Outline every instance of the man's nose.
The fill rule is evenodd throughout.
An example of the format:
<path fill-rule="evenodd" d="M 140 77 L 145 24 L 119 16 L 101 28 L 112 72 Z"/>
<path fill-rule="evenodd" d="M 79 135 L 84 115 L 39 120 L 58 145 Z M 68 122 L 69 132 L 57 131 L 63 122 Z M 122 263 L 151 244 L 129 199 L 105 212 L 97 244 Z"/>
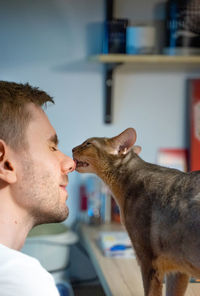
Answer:
<path fill-rule="evenodd" d="M 67 174 L 74 171 L 76 167 L 76 164 L 72 158 L 68 156 L 66 156 L 65 159 L 62 164 L 62 170 L 64 174 Z"/>

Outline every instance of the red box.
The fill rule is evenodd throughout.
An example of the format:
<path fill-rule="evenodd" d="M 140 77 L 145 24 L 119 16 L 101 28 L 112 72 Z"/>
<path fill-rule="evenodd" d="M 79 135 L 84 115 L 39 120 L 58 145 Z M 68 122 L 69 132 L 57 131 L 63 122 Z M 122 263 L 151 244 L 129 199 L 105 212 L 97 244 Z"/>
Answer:
<path fill-rule="evenodd" d="M 187 159 L 188 153 L 187 149 L 177 148 L 161 148 L 158 150 L 157 159 L 157 164 L 168 167 L 176 169 L 178 169 L 185 172 L 188 170 L 187 163 Z"/>
<path fill-rule="evenodd" d="M 190 79 L 189 82 L 189 95 L 190 115 L 190 150 L 189 154 L 190 170 L 193 171 L 200 170 L 200 79 Z"/>

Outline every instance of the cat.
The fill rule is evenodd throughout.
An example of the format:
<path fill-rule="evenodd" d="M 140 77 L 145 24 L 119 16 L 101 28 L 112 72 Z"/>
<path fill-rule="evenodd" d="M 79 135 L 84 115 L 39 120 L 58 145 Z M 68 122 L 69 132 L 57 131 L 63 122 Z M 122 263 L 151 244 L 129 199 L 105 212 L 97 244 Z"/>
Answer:
<path fill-rule="evenodd" d="M 161 296 L 163 279 L 166 274 L 166 295 L 171 296 L 184 296 L 190 276 L 200 277 L 200 171 L 186 173 L 181 171 L 145 162 L 139 155 L 142 147 L 134 145 L 136 141 L 136 132 L 134 128 L 129 128 L 117 136 L 112 138 L 90 138 L 80 145 L 72 149 L 73 157 L 76 164 L 76 170 L 81 173 L 93 173 L 100 177 L 109 187 L 119 206 L 121 219 L 129 235 L 136 254 L 141 271 L 145 296 Z"/>

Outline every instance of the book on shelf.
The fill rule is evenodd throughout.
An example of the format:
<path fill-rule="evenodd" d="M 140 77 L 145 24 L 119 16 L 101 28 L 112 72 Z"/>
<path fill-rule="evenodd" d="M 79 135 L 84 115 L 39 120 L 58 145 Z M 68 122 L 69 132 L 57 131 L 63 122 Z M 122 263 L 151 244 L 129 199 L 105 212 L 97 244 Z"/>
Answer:
<path fill-rule="evenodd" d="M 104 24 L 104 29 L 103 48 L 103 54 L 114 53 L 125 53 L 126 51 L 126 28 L 128 25 L 128 19 L 111 19 L 113 20 L 106 21 Z"/>
<path fill-rule="evenodd" d="M 121 258 L 119 257 L 128 258 L 135 258 L 135 254 L 130 239 L 128 235 L 125 231 L 101 231 L 99 235 L 99 246 L 105 256 L 110 257 Z"/>

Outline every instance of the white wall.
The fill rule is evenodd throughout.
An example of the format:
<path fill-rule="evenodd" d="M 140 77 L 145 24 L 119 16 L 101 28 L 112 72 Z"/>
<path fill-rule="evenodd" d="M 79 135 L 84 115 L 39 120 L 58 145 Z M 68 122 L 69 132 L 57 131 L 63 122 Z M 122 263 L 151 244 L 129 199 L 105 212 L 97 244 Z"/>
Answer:
<path fill-rule="evenodd" d="M 137 72 L 118 69 L 115 74 L 114 105 L 114 122 L 110 125 L 104 125 L 103 120 L 103 87 L 102 66 L 87 63 L 87 56 L 90 49 L 93 44 L 90 37 L 97 37 L 96 33 L 89 30 L 91 23 L 98 23 L 103 21 L 104 13 L 104 1 L 94 0 L 19 0 L 1 1 L 0 18 L 0 79 L 19 82 L 28 82 L 34 86 L 38 86 L 54 97 L 56 105 L 49 108 L 47 112 L 52 123 L 56 129 L 60 140 L 60 149 L 70 156 L 73 147 L 91 136 L 112 136 L 131 126 L 136 128 L 138 135 L 138 142 L 143 148 L 141 155 L 147 161 L 155 162 L 157 149 L 161 147 L 183 147 L 185 143 L 184 133 L 185 129 L 184 123 L 185 119 L 185 79 L 190 75 L 180 72 L 171 73 L 153 72 Z M 140 5 L 136 7 L 131 0 L 127 0 L 127 6 L 124 5 L 125 1 L 117 1 L 115 12 L 118 17 L 132 17 L 149 20 L 153 19 L 153 11 L 151 6 L 147 7 L 146 1 L 139 1 Z M 78 202 L 77 190 L 80 177 L 76 172 L 70 176 L 69 195 L 70 216 L 66 223 L 71 224 L 75 218 L 77 212 Z"/>

